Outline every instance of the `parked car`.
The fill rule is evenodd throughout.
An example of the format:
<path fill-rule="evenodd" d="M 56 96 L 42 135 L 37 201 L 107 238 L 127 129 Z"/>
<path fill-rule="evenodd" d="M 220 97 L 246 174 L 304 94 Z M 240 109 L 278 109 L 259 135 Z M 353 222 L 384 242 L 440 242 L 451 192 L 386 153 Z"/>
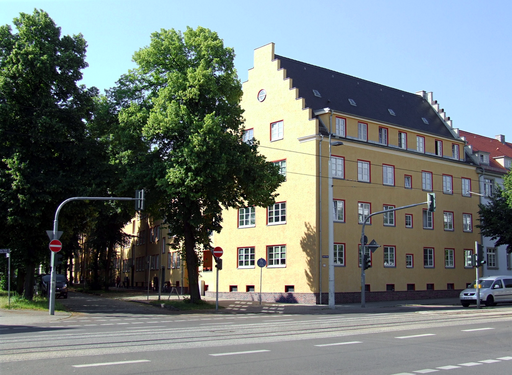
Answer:
<path fill-rule="evenodd" d="M 56 298 L 60 297 L 67 298 L 68 294 L 67 281 L 66 276 L 61 274 L 56 274 L 56 285 L 55 294 Z M 40 289 L 43 295 L 49 296 L 49 293 L 51 285 L 51 276 L 52 275 L 48 274 L 41 277 L 41 284 Z"/>
<path fill-rule="evenodd" d="M 493 306 L 497 303 L 502 302 L 512 302 L 512 276 L 491 276 L 479 278 L 478 282 L 480 293 L 480 300 L 487 306 Z M 471 287 L 464 290 L 460 293 L 460 301 L 462 306 L 466 307 L 477 302 L 477 283 L 475 280 L 471 285 Z"/>

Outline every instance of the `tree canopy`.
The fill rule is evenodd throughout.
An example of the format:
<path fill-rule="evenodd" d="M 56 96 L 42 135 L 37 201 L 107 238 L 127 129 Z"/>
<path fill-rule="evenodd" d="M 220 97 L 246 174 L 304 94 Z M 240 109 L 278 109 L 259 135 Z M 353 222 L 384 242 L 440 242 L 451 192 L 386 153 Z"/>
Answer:
<path fill-rule="evenodd" d="M 61 36 L 61 31 L 45 11 L 34 10 L 33 14 L 22 13 L 13 21 L 16 32 L 8 25 L 0 26 L 0 221 L 0 241 L 3 246 L 13 249 L 13 258 L 26 266 L 18 271 L 19 284 L 23 284 L 23 275 L 27 275 L 25 283 L 25 296 L 32 299 L 32 291 L 34 268 L 49 254 L 46 230 L 51 229 L 55 210 L 60 202 L 82 190 L 90 179 L 88 159 L 90 150 L 96 145 L 94 141 L 87 137 L 86 122 L 92 117 L 93 97 L 99 92 L 94 88 L 89 90 L 77 84 L 82 77 L 82 70 L 88 66 L 85 59 L 87 45 L 82 35 Z"/>
<path fill-rule="evenodd" d="M 240 106 L 242 88 L 234 67 L 234 51 L 226 46 L 216 33 L 199 26 L 196 30 L 189 28 L 183 33 L 173 30 L 162 30 L 152 34 L 150 45 L 133 54 L 138 67 L 120 79 L 116 88 L 109 95 L 119 106 L 120 131 L 130 148 L 125 148 L 121 155 L 124 163 L 131 164 L 131 177 L 144 181 L 150 196 L 157 197 L 152 206 L 159 209 L 169 229 L 183 247 L 186 262 L 192 301 L 200 299 L 198 286 L 199 244 L 208 249 L 212 231 L 221 231 L 222 213 L 223 208 L 250 206 L 267 206 L 274 202 L 276 189 L 283 180 L 278 168 L 259 154 L 257 142 L 243 143 L 243 112 Z M 141 151 L 145 149 L 144 159 L 141 164 Z"/>
<path fill-rule="evenodd" d="M 512 253 L 512 206 L 509 202 L 511 190 L 503 190 L 498 186 L 495 192 L 490 198 L 488 203 L 479 205 L 480 224 L 477 226 L 483 235 L 490 238 L 495 241 L 495 246 L 507 245 L 507 251 Z"/>

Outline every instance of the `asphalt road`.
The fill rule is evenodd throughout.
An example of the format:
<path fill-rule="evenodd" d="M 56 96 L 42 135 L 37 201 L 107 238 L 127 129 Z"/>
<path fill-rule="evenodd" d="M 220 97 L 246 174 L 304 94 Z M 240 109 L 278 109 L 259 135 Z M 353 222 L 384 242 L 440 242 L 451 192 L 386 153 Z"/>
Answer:
<path fill-rule="evenodd" d="M 148 306 L 84 295 L 74 295 L 64 303 L 74 304 L 75 313 L 68 318 L 24 326 L 11 327 L 0 331 L 0 374 L 7 374 L 124 374 L 315 374 L 380 374 L 384 375 L 440 373 L 459 374 L 509 374 L 512 361 L 512 305 L 486 309 L 459 309 L 347 314 L 178 314 Z"/>

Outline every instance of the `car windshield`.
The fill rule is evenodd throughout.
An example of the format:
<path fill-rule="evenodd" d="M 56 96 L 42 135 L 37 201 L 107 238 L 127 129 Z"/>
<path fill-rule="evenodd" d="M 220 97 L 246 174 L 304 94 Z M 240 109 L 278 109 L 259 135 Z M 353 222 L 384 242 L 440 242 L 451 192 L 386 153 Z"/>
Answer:
<path fill-rule="evenodd" d="M 56 277 L 56 281 L 59 282 L 66 282 L 66 277 L 65 275 L 57 274 Z M 50 280 L 50 275 L 45 275 L 43 276 L 42 277 L 42 281 L 47 282 L 51 281 Z"/>
<path fill-rule="evenodd" d="M 493 284 L 494 280 L 490 279 L 492 280 L 487 279 L 485 280 L 480 279 L 479 282 L 481 286 L 481 288 L 491 288 L 492 284 Z M 471 288 L 474 288 L 476 284 L 476 281 L 471 284 Z"/>

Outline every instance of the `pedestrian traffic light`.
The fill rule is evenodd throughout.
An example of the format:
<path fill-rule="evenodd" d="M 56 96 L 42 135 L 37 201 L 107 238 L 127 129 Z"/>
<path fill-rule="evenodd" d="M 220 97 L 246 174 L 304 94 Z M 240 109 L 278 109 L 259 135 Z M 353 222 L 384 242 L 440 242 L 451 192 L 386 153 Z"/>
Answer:
<path fill-rule="evenodd" d="M 476 255 L 474 254 L 469 254 L 467 258 L 467 267 L 475 267 L 476 265 Z"/>
<path fill-rule="evenodd" d="M 364 254 L 363 257 L 363 266 L 365 270 L 369 268 L 371 268 L 371 256 L 367 254 Z"/>
<path fill-rule="evenodd" d="M 435 197 L 435 193 L 427 193 L 427 199 L 428 211 L 433 212 L 435 212 L 436 206 Z"/>
<path fill-rule="evenodd" d="M 218 270 L 222 270 L 222 259 L 219 257 L 214 258 L 216 259 L 216 267 Z"/>

